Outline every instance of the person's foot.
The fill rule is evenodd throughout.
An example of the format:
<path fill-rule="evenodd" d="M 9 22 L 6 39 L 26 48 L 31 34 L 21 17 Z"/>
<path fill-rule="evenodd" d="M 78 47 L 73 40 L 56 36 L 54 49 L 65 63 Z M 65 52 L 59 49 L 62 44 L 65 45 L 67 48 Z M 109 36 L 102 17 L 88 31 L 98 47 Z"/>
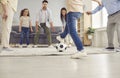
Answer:
<path fill-rule="evenodd" d="M 72 55 L 71 58 L 74 59 L 79 59 L 83 57 L 87 57 L 87 53 L 83 51 L 78 51 L 78 52 Z"/>
<path fill-rule="evenodd" d="M 72 47 L 71 43 L 70 45 L 69 43 L 68 48 Z"/>
<path fill-rule="evenodd" d="M 31 45 L 27 45 L 27 48 L 31 48 Z"/>
<path fill-rule="evenodd" d="M 63 43 L 64 43 L 64 39 L 63 39 L 59 36 L 56 37 L 57 39 L 58 40 Z"/>
<path fill-rule="evenodd" d="M 120 52 L 120 47 L 119 47 L 115 49 L 116 52 Z"/>
<path fill-rule="evenodd" d="M 52 48 L 53 48 L 53 45 L 50 45 L 47 47 Z"/>
<path fill-rule="evenodd" d="M 12 49 L 7 47 L 3 47 L 2 50 L 7 51 L 14 51 Z"/>
<path fill-rule="evenodd" d="M 37 48 L 37 45 L 34 45 L 34 48 Z"/>
<path fill-rule="evenodd" d="M 114 47 L 108 47 L 105 49 L 114 49 Z"/>
<path fill-rule="evenodd" d="M 106 50 L 110 51 L 114 51 L 115 48 L 113 47 L 108 47 L 104 49 L 106 49 Z"/>
<path fill-rule="evenodd" d="M 20 45 L 19 44 L 19 48 L 22 48 L 24 46 Z"/>

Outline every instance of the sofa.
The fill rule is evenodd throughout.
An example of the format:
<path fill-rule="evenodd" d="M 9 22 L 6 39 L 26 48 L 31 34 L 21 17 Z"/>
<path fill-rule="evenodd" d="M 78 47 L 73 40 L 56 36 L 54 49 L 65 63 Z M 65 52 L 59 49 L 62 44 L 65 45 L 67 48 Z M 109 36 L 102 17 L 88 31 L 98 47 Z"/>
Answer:
<path fill-rule="evenodd" d="M 19 30 L 19 26 L 12 26 L 12 30 L 10 34 L 10 44 L 19 44 L 20 38 L 20 34 L 18 30 Z M 53 27 L 55 28 L 55 32 L 53 32 L 50 30 L 51 31 L 52 43 L 54 44 L 60 42 L 56 39 L 56 35 L 57 37 L 58 35 L 62 30 L 62 27 L 58 26 Z M 45 33 L 44 32 L 44 31 L 41 27 L 41 33 L 39 39 L 38 44 L 48 44 L 48 41 Z M 33 28 L 33 32 L 31 33 L 30 31 L 30 44 L 34 44 L 35 28 L 35 26 L 31 27 Z M 27 39 L 25 39 L 23 43 L 25 43 L 25 40 Z"/>

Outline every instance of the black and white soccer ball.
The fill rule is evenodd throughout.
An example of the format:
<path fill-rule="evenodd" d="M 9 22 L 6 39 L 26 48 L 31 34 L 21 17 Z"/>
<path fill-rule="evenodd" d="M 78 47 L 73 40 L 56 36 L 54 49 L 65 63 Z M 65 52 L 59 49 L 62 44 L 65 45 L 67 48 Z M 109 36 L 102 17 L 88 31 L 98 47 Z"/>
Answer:
<path fill-rule="evenodd" d="M 67 45 L 63 43 L 58 43 L 57 45 L 56 43 L 56 48 L 58 52 L 65 52 L 67 49 Z"/>

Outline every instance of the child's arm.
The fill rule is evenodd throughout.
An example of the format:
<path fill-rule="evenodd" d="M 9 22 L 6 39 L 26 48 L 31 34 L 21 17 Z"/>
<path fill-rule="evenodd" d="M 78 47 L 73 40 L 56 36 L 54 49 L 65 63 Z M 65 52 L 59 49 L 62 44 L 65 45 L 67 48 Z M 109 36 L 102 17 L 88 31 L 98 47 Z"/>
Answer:
<path fill-rule="evenodd" d="M 22 20 L 20 19 L 19 31 L 20 32 L 23 30 L 21 29 L 22 27 Z"/>
<path fill-rule="evenodd" d="M 29 23 L 30 27 L 30 31 L 33 32 L 32 26 L 32 22 L 30 21 Z"/>

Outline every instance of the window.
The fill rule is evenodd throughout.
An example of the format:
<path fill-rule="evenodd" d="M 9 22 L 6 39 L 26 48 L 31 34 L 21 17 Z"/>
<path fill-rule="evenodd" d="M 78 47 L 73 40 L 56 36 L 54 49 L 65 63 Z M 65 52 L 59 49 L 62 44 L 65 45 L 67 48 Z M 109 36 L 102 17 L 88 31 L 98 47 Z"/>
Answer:
<path fill-rule="evenodd" d="M 105 8 L 102 9 L 102 10 L 93 15 L 92 16 L 92 27 L 97 28 L 106 27 L 107 25 L 107 17 L 108 15 Z M 99 5 L 97 3 L 93 2 L 92 3 L 92 10 L 93 10 Z"/>
<path fill-rule="evenodd" d="M 108 16 L 106 9 L 104 8 L 102 11 L 102 27 L 106 27 L 107 26 Z"/>

